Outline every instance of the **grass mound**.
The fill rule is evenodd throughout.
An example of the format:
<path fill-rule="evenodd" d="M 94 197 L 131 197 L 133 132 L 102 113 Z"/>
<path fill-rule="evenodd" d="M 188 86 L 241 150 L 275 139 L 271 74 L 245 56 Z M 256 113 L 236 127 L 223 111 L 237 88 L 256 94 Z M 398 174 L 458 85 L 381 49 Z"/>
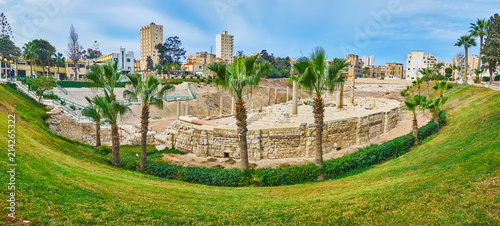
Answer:
<path fill-rule="evenodd" d="M 500 139 L 496 139 L 500 134 L 500 92 L 469 86 L 453 92 L 445 107 L 449 122 L 438 135 L 433 135 L 422 144 L 400 157 L 333 181 L 276 187 L 245 187 L 237 188 L 205 186 L 158 178 L 131 171 L 111 167 L 97 155 L 89 151 L 92 147 L 62 138 L 49 132 L 45 126 L 42 107 L 6 86 L 0 86 L 0 131 L 7 131 L 7 115 L 14 113 L 18 115 L 16 122 L 17 173 L 16 178 L 17 198 L 16 215 L 35 224 L 195 224 L 302 224 L 306 223 L 347 224 L 473 224 L 500 225 L 499 213 L 500 199 Z M 7 154 L 1 154 L 0 159 L 5 173 L 0 174 L 2 200 L 7 200 L 9 192 L 6 185 L 10 177 L 6 174 Z M 6 201 L 0 203 L 2 214 L 1 221 L 6 221 Z M 0 143 L 7 144 L 7 135 L 0 136 Z M 6 145 L 2 145 L 2 153 L 7 153 Z"/>

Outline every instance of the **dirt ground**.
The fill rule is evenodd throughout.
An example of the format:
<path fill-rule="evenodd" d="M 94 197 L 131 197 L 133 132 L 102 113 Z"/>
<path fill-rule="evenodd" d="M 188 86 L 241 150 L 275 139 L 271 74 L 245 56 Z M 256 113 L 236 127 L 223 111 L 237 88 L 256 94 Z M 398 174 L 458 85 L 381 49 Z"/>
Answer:
<path fill-rule="evenodd" d="M 412 83 L 403 80 L 356 79 L 356 84 L 355 97 L 372 97 L 392 99 L 404 101 L 399 92 Z M 212 115 L 218 115 L 219 111 L 218 106 L 220 95 L 223 95 L 224 114 L 230 114 L 231 99 L 227 92 L 219 90 L 215 87 L 203 84 L 198 87 L 198 85 L 192 85 L 194 91 L 199 97 L 197 101 L 202 104 L 195 104 L 196 108 L 191 115 L 197 116 L 201 118 L 207 114 L 209 108 Z M 286 87 L 289 86 L 289 97 L 291 100 L 292 88 L 290 83 L 283 79 L 273 79 L 271 80 L 263 80 L 258 89 L 253 90 L 252 96 L 247 98 L 247 107 L 257 109 L 261 106 L 267 106 L 269 100 L 267 87 L 272 87 L 271 92 L 271 104 L 274 104 L 274 87 L 277 87 L 277 98 L 278 102 L 284 102 L 286 98 Z M 348 153 L 354 152 L 361 147 L 367 146 L 373 143 L 379 144 L 409 133 L 412 126 L 412 116 L 410 112 L 406 111 L 402 111 L 402 115 L 400 123 L 394 128 L 387 133 L 373 139 L 365 143 L 329 152 L 324 155 L 324 159 L 338 158 Z M 208 158 L 198 157 L 193 154 L 179 155 L 173 154 L 169 154 L 164 156 L 163 160 L 172 164 L 187 166 L 221 167 L 228 168 L 239 167 L 240 159 L 214 158 Z M 257 168 L 266 167 L 276 167 L 284 164 L 295 165 L 304 164 L 308 162 L 314 162 L 314 158 L 289 158 L 285 159 L 265 159 L 257 161 L 250 161 L 250 164 Z M 164 119 L 150 123 L 155 130 L 161 130 L 169 126 L 175 120 L 169 119 Z M 421 113 L 418 116 L 419 127 L 427 123 L 433 117 L 427 111 L 425 115 Z M 345 93 L 346 98 L 350 95 L 350 82 L 346 82 Z M 300 99 L 308 98 L 308 93 L 300 92 Z"/>

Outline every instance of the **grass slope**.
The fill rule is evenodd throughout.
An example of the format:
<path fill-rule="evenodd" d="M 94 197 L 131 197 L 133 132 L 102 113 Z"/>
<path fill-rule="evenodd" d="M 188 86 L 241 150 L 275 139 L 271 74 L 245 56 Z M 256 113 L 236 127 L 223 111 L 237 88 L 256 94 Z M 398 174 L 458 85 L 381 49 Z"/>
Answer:
<path fill-rule="evenodd" d="M 7 114 L 16 111 L 28 120 L 17 119 L 17 151 L 18 175 L 17 215 L 33 223 L 50 224 L 195 224 L 296 224 L 313 223 L 336 224 L 499 224 L 500 190 L 500 138 L 500 93 L 470 86 L 452 93 L 446 106 L 450 123 L 439 133 L 427 139 L 424 143 L 401 157 L 361 171 L 357 174 L 332 181 L 277 187 L 245 187 L 239 188 L 213 187 L 161 179 L 136 172 L 113 168 L 85 151 L 90 147 L 62 139 L 48 132 L 40 115 L 40 106 L 4 86 L 0 86 L 0 131 L 7 131 Z M 6 148 L 7 138 L 4 134 L 0 138 L 2 154 L 0 160 L 4 172 L 7 161 Z M 1 200 L 7 200 L 7 173 L 2 173 L 0 177 Z M 0 203 L 0 209 L 5 216 L 7 201 Z"/>

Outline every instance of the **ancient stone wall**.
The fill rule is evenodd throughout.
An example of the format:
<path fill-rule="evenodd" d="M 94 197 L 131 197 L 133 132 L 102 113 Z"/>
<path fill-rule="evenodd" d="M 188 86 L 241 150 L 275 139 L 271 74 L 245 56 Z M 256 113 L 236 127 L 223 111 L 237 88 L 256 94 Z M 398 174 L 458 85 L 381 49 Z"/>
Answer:
<path fill-rule="evenodd" d="M 300 157 L 314 157 L 315 127 L 313 123 L 303 123 L 298 126 L 283 126 L 278 128 L 250 129 L 247 134 L 248 154 L 250 159 L 256 160 L 261 159 L 289 158 Z M 236 129 L 222 128 L 216 128 L 209 126 L 202 126 L 180 121 L 177 121 L 172 124 L 172 130 L 168 131 L 162 139 L 168 148 L 175 148 L 186 152 L 193 153 L 201 157 L 224 157 L 239 158 L 239 139 Z M 325 121 L 323 136 L 323 149 L 325 153 L 365 142 L 387 132 L 392 128 L 396 126 L 400 118 L 400 108 L 396 107 L 387 111 L 382 111 L 367 115 L 355 117 Z"/>

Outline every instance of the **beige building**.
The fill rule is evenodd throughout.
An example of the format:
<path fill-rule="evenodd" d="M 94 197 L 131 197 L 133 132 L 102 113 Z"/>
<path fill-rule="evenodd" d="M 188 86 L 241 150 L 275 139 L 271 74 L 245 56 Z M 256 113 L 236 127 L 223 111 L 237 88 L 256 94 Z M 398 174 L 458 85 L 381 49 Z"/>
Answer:
<path fill-rule="evenodd" d="M 217 34 L 216 37 L 216 58 L 219 58 L 231 64 L 233 62 L 234 58 L 234 37 L 233 35 L 229 35 L 227 31 L 223 31 L 221 34 Z"/>
<path fill-rule="evenodd" d="M 89 64 L 89 60 L 81 59 L 78 62 L 78 68 L 76 74 L 73 67 L 74 65 L 72 61 L 66 59 L 64 67 L 59 67 L 55 66 L 45 67 L 34 65 L 32 66 L 33 72 L 31 69 L 30 62 L 23 59 L 24 58 L 19 58 L 16 64 L 12 66 L 15 72 L 15 77 L 32 77 L 38 74 L 38 75 L 51 77 L 62 80 L 81 80 L 85 76 Z"/>
<path fill-rule="evenodd" d="M 155 47 L 158 44 L 163 44 L 163 25 L 157 25 L 152 22 L 150 24 L 145 26 L 141 27 L 140 31 L 141 47 L 141 71 L 145 71 L 147 66 L 147 57 L 150 56 L 153 61 L 153 66 L 159 63 L 159 56 Z"/>
<path fill-rule="evenodd" d="M 364 63 L 363 62 L 358 56 L 359 55 L 350 54 L 348 56 L 347 54 L 346 60 L 349 62 L 349 66 L 348 66 L 343 69 L 343 74 L 344 72 L 347 76 L 347 79 L 349 79 L 353 77 L 351 76 L 362 77 L 363 67 Z"/>
<path fill-rule="evenodd" d="M 375 67 L 371 67 L 370 70 L 369 77 L 374 78 L 380 78 L 385 77 L 386 70 L 384 66 L 373 66 Z"/>
<path fill-rule="evenodd" d="M 438 61 L 438 57 L 431 54 L 426 54 L 425 55 L 423 51 L 411 51 L 411 53 L 407 55 L 407 60 L 406 79 L 409 80 L 414 80 L 418 78 L 422 77 L 422 75 L 419 71 L 419 70 L 427 68 L 434 68 L 434 66 Z"/>
<path fill-rule="evenodd" d="M 386 63 L 385 70 L 385 77 L 390 78 L 397 78 L 404 79 L 403 74 L 403 64 L 397 63 Z"/>

